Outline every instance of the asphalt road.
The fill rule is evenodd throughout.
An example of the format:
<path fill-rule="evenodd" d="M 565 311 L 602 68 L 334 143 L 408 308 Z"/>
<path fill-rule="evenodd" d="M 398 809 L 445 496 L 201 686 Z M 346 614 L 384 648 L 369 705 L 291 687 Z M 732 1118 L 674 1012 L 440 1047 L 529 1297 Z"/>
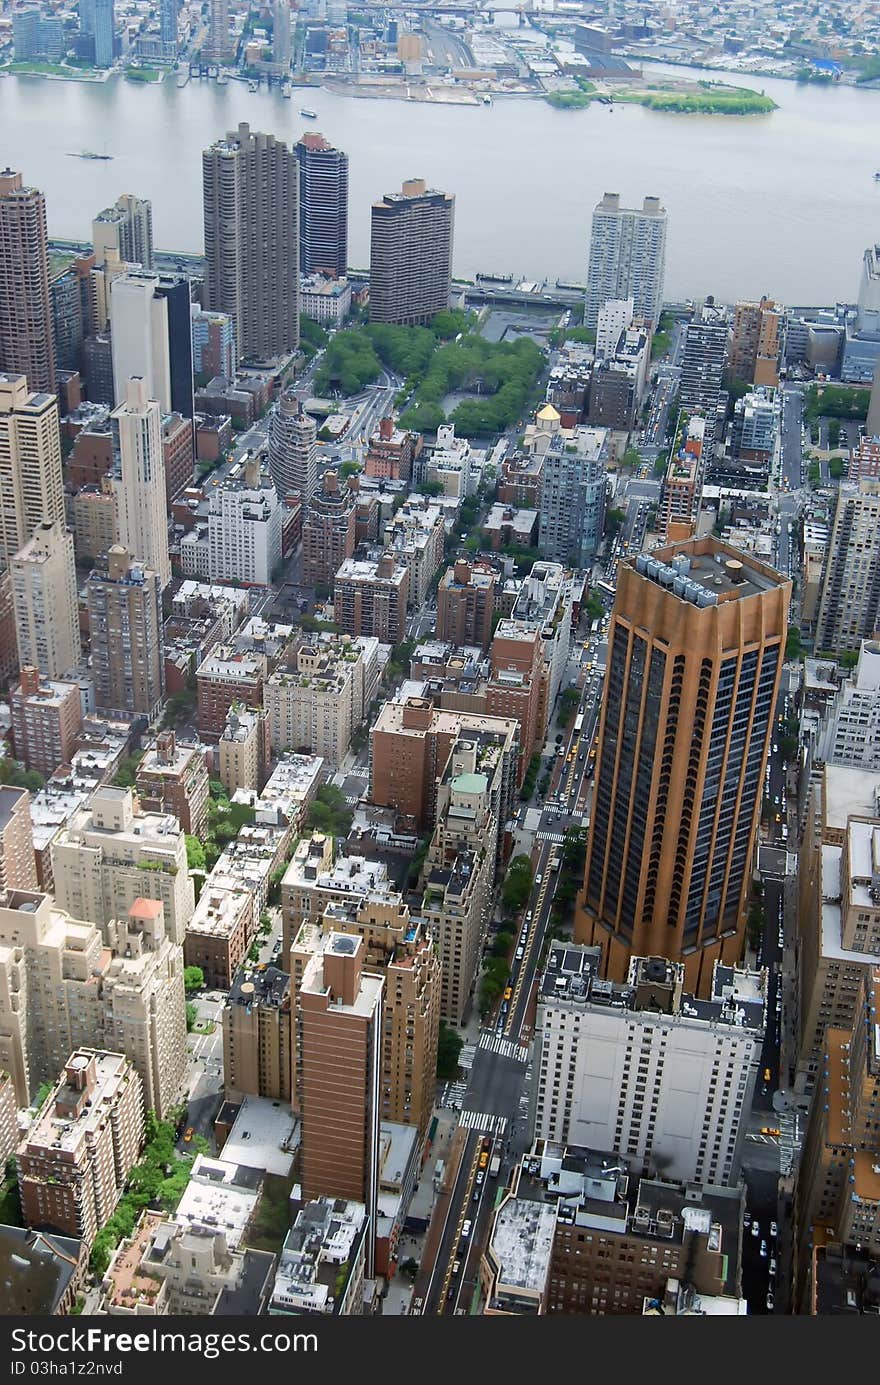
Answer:
<path fill-rule="evenodd" d="M 573 723 L 563 742 L 565 754 L 559 757 L 541 817 L 532 855 L 535 874 L 533 891 L 522 918 L 515 951 L 522 947 L 524 955 L 512 961 L 509 982 L 512 994 L 493 1025 L 482 1028 L 462 1100 L 461 1123 L 469 1131 L 461 1163 L 446 1208 L 439 1249 L 419 1310 L 425 1314 L 468 1312 L 477 1282 L 479 1258 L 489 1227 L 495 1192 L 530 1142 L 527 1082 L 530 1058 L 528 1021 L 538 967 L 552 907 L 557 874 L 549 866 L 569 825 L 580 824 L 588 781 L 588 750 L 596 728 L 601 680 L 595 677 L 582 696 L 583 729 L 578 736 Z M 501 1174 L 497 1184 L 486 1175 L 480 1184 L 478 1167 L 482 1139 L 489 1139 L 502 1160 Z M 577 645 L 572 650 L 571 665 L 576 671 L 586 655 Z M 467 1237 L 462 1236 L 466 1221 L 473 1223 Z M 573 748 L 579 740 L 583 753 Z"/>

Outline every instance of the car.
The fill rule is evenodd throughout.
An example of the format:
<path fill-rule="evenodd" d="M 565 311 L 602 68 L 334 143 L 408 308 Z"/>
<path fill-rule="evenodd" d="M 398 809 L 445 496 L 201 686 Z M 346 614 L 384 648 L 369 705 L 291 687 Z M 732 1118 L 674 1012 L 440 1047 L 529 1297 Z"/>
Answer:
<path fill-rule="evenodd" d="M 509 984 L 505 990 L 503 997 L 504 1002 L 508 1002 L 512 995 L 512 988 Z"/>
<path fill-rule="evenodd" d="M 776 1221 L 771 1221 L 770 1226 L 770 1234 L 771 1238 L 776 1239 L 778 1233 L 778 1229 Z"/>
<path fill-rule="evenodd" d="M 759 1253 L 762 1258 L 767 1258 L 768 1252 L 767 1244 L 765 1240 L 761 1240 L 759 1249 Z"/>
<path fill-rule="evenodd" d="M 478 1187 L 481 1186 L 484 1181 L 485 1177 L 485 1173 L 481 1168 L 476 1175 L 476 1184 Z"/>
<path fill-rule="evenodd" d="M 775 1127 L 766 1126 L 761 1128 L 761 1135 L 777 1138 L 781 1134 L 780 1129 Z"/>
<path fill-rule="evenodd" d="M 774 743 L 772 747 L 772 751 L 775 755 L 776 754 L 778 753 L 779 749 L 778 743 Z"/>
<path fill-rule="evenodd" d="M 478 1167 L 481 1171 L 487 1168 L 489 1160 L 489 1151 L 485 1148 L 480 1151 Z"/>
<path fill-rule="evenodd" d="M 520 945 L 517 949 L 515 954 L 516 960 L 521 960 L 524 954 L 524 946 Z"/>
<path fill-rule="evenodd" d="M 764 1082 L 769 1083 L 772 1078 L 771 1070 L 769 1067 L 765 1067 L 763 1074 L 763 1078 Z"/>
<path fill-rule="evenodd" d="M 760 1233 L 760 1224 L 756 1219 L 751 1226 L 751 1233 L 753 1237 L 758 1237 Z"/>
<path fill-rule="evenodd" d="M 467 1240 L 470 1236 L 472 1227 L 472 1223 L 470 1219 L 467 1219 L 463 1222 L 461 1234 L 461 1240 Z"/>
<path fill-rule="evenodd" d="M 535 884 L 539 886 L 542 884 L 543 877 L 541 873 L 538 873 L 535 877 Z"/>
<path fill-rule="evenodd" d="M 185 1143 L 189 1143 L 193 1139 L 194 1133 L 194 1129 L 191 1127 L 187 1128 L 183 1137 Z"/>
<path fill-rule="evenodd" d="M 775 1276 L 777 1271 L 777 1263 L 775 1257 L 771 1256 L 769 1260 L 768 1273 L 769 1271 L 770 1276 Z"/>
<path fill-rule="evenodd" d="M 452 1269 L 452 1275 L 454 1276 L 458 1273 L 460 1269 L 461 1263 L 460 1259 L 456 1258 L 453 1262 Z"/>
<path fill-rule="evenodd" d="M 747 1209 L 744 1214 L 743 1221 L 744 1226 L 748 1227 L 751 1225 L 752 1217 L 750 1212 Z"/>
<path fill-rule="evenodd" d="M 768 1312 L 772 1312 L 774 1309 L 774 1296 L 772 1290 L 767 1292 L 766 1301 L 766 1305 Z"/>

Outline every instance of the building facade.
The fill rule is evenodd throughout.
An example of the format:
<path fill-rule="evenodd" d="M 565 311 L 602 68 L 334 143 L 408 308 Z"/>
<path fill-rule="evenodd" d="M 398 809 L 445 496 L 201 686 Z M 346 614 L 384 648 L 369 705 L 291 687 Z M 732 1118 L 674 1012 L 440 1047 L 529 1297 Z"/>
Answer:
<path fill-rule="evenodd" d="M 583 910 L 576 923 L 576 940 L 602 946 L 602 975 L 621 982 L 627 975 L 630 957 L 660 955 L 685 964 L 685 985 L 701 997 L 709 995 L 714 962 L 736 964 L 741 956 L 751 861 L 760 807 L 762 778 L 771 740 L 786 637 L 790 583 L 767 567 L 709 538 L 657 550 L 620 566 L 610 631 L 608 669 L 600 717 L 594 800 L 587 853 Z"/>
<path fill-rule="evenodd" d="M 299 174 L 299 234 L 300 272 L 304 275 L 321 274 L 341 279 L 346 275 L 348 254 L 348 155 L 331 145 L 319 132 L 306 132 L 296 145 Z"/>
<path fill-rule="evenodd" d="M 56 679 L 76 667 L 81 656 L 73 535 L 56 522 L 39 524 L 31 538 L 12 559 L 11 572 L 19 667 L 34 666 L 49 679 Z"/>
<path fill-rule="evenodd" d="M 658 197 L 645 197 L 641 210 L 621 208 L 619 193 L 606 193 L 593 212 L 584 324 L 589 328 L 596 330 L 599 312 L 609 300 L 632 299 L 635 313 L 649 320 L 654 328 L 658 325 L 663 299 L 667 214 Z"/>
<path fill-rule="evenodd" d="M 41 395 L 53 396 L 56 384 L 56 373 L 49 275 L 48 239 L 45 200 L 41 190 L 25 186 L 19 172 L 6 168 L 0 171 L 0 371 L 12 377 L 25 376 L 29 390 Z"/>
<path fill-rule="evenodd" d="M 387 194 L 373 204 L 371 222 L 370 321 L 410 325 L 428 325 L 436 313 L 448 309 L 451 284 L 454 221 L 454 196 L 428 189 L 424 180 L 405 181 L 400 194 Z"/>
<path fill-rule="evenodd" d="M 267 360 L 287 355 L 295 350 L 299 339 L 299 259 L 298 172 L 296 154 L 274 136 L 251 131 L 246 122 L 203 153 L 203 193 L 206 269 L 206 308 L 227 313 L 231 317 L 240 360 Z"/>

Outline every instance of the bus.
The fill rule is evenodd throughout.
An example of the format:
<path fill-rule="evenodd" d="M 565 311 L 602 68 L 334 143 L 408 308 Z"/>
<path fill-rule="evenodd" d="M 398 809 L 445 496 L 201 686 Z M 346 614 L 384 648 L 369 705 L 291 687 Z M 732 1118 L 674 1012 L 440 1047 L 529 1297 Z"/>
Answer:
<path fill-rule="evenodd" d="M 598 632 L 600 623 L 599 618 L 595 618 L 592 622 L 590 629 L 590 634 L 593 638 Z"/>
<path fill-rule="evenodd" d="M 579 713 L 575 719 L 574 728 L 574 736 L 577 737 L 582 732 L 584 717 L 582 713 Z"/>
<path fill-rule="evenodd" d="M 614 585 L 604 580 L 600 580 L 597 584 L 597 589 L 604 604 L 609 607 L 614 603 L 616 592 Z"/>

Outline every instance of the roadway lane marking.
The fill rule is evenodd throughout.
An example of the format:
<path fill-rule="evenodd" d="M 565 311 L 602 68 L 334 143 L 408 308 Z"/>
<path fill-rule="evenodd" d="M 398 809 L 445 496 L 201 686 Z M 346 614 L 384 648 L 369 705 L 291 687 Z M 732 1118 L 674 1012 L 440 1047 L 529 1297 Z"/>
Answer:
<path fill-rule="evenodd" d="M 486 1134 L 490 1134 L 500 1136 L 504 1134 L 508 1123 L 506 1117 L 477 1111 L 465 1110 L 460 1113 L 459 1122 L 460 1126 Z"/>
<path fill-rule="evenodd" d="M 525 1064 L 528 1060 L 530 1052 L 529 1048 L 493 1033 L 484 1032 L 480 1035 L 479 1047 Z"/>

